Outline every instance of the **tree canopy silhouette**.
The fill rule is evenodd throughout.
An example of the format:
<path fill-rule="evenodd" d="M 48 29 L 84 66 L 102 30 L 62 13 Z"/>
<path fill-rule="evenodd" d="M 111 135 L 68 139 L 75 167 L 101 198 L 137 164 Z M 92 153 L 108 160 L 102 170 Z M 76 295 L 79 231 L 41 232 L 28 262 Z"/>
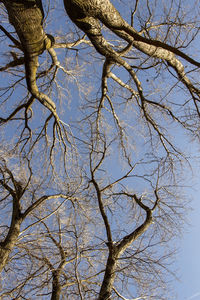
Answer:
<path fill-rule="evenodd" d="M 199 31 L 198 10 L 193 11 L 194 0 L 185 7 L 185 1 L 148 1 L 127 1 L 91 0 L 38 1 L 34 0 L 18 1 L 2 0 L 1 7 L 0 43 L 1 47 L 0 71 L 3 76 L 0 85 L 0 117 L 1 135 L 0 158 L 0 200 L 1 238 L 0 243 L 1 299 L 32 299 L 36 298 L 57 300 L 66 299 L 172 299 L 173 295 L 170 280 L 175 274 L 172 263 L 175 251 L 172 241 L 179 236 L 189 203 L 184 194 L 185 179 L 192 163 L 187 147 L 187 142 L 199 142 L 200 101 L 198 47 L 197 39 Z"/>

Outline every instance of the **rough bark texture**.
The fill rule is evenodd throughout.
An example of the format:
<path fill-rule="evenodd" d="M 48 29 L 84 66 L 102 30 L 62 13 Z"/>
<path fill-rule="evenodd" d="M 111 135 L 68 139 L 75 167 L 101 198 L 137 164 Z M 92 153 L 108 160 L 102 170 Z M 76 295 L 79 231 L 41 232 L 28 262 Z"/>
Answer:
<path fill-rule="evenodd" d="M 38 56 L 46 49 L 50 48 L 52 45 L 52 38 L 44 33 L 42 24 L 44 15 L 41 0 L 37 0 L 29 1 L 31 0 L 20 1 L 2 0 L 7 10 L 9 18 L 9 22 L 13 25 L 20 40 L 22 49 L 24 53 L 25 61 L 25 68 L 27 85 L 28 89 L 32 95 L 45 105 L 44 101 L 51 102 L 49 98 L 45 95 L 39 92 L 36 82 L 36 76 L 38 65 Z"/>
<path fill-rule="evenodd" d="M 183 64 L 181 62 L 176 56 L 178 56 L 190 63 L 200 68 L 200 63 L 196 61 L 178 49 L 161 41 L 146 38 L 141 35 L 123 19 L 119 13 L 109 0 L 64 0 L 64 3 L 67 13 L 71 19 L 79 28 L 85 32 L 98 52 L 108 58 L 113 59 L 113 62 L 119 63 L 127 69 L 124 64 L 117 59 L 116 52 L 112 49 L 104 38 L 101 32 L 101 28 L 99 20 L 107 27 L 117 35 L 148 56 L 164 60 L 167 64 L 173 68 L 184 85 L 190 90 L 194 91 L 199 96 L 199 89 L 198 91 L 193 88 L 190 81 L 186 75 Z"/>
<path fill-rule="evenodd" d="M 24 53 L 31 56 L 40 54 L 44 51 L 45 47 L 44 41 L 45 37 L 45 33 L 44 33 L 42 25 L 43 17 L 44 16 L 41 1 L 13 1 L 7 0 L 3 2 L 8 12 L 9 21 L 14 27 L 20 40 Z"/>

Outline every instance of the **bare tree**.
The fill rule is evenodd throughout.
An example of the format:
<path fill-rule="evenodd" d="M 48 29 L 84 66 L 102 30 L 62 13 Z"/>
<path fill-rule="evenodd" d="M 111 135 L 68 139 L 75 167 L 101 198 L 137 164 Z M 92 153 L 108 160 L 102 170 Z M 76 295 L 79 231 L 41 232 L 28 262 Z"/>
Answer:
<path fill-rule="evenodd" d="M 20 155 L 15 155 L 11 152 L 3 150 L 1 152 L 1 165 L 0 169 L 1 177 L 0 181 L 1 189 L 1 233 L 0 270 L 2 271 L 8 263 L 10 255 L 14 249 L 19 239 L 21 239 L 22 232 L 24 232 L 35 224 L 42 222 L 42 218 L 38 221 L 33 221 L 33 212 L 41 209 L 42 204 L 46 201 L 57 199 L 59 200 L 57 206 L 63 205 L 65 201 L 70 200 L 72 195 L 69 195 L 67 191 L 67 185 L 62 184 L 65 191 L 65 193 L 55 193 L 59 186 L 54 183 L 54 187 L 49 188 L 49 179 L 52 185 L 54 181 L 52 176 L 49 178 L 48 172 L 42 172 L 35 174 L 36 163 L 37 159 L 34 159 L 34 166 L 32 161 L 25 157 L 20 159 Z M 21 226 L 23 222 L 25 225 Z"/>
<path fill-rule="evenodd" d="M 194 15 L 195 0 L 186 6 L 184 1 L 131 1 L 126 1 L 126 11 L 123 1 L 95 0 L 82 1 L 76 0 L 65 0 L 64 4 L 69 20 L 60 2 L 38 1 L 15 1 L 11 7 L 11 1 L 2 1 L 1 12 L 2 24 L 0 41 L 5 47 L 2 51 L 0 72 L 5 75 L 0 87 L 1 115 L 1 131 L 5 146 L 12 140 L 14 157 L 7 151 L 2 152 L 1 173 L 2 237 L 1 241 L 2 299 L 17 298 L 28 299 L 36 297 L 47 299 L 172 299 L 173 295 L 170 286 L 170 275 L 174 276 L 172 262 L 175 249 L 171 248 L 173 240 L 179 235 L 187 206 L 184 197 L 185 165 L 189 170 L 191 162 L 185 141 L 199 140 L 199 110 L 200 92 L 198 79 L 200 63 L 195 55 L 196 41 L 199 32 L 198 11 Z M 18 175 L 15 159 L 20 170 Z M 10 216 L 9 220 L 5 218 L 6 212 Z M 44 32 L 51 32 L 53 38 Z M 21 14 L 19 19 L 15 12 Z"/>

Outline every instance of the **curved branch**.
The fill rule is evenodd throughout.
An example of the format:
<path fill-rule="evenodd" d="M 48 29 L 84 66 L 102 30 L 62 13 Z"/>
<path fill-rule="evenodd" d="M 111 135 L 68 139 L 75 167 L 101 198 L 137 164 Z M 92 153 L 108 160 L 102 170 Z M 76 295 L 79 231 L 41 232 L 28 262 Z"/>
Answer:
<path fill-rule="evenodd" d="M 46 49 L 50 49 L 54 41 L 53 37 L 49 36 L 44 33 L 43 28 L 42 21 L 43 23 L 44 14 L 41 1 L 33 1 L 29 2 L 25 1 L 19 3 L 18 1 L 3 0 L 3 4 L 4 4 L 7 10 L 10 22 L 14 27 L 21 42 L 22 49 L 24 53 L 25 66 L 26 80 L 28 89 L 32 95 L 51 111 L 55 111 L 56 106 L 52 100 L 46 95 L 40 92 L 39 92 L 36 81 L 36 77 L 38 65 L 38 56 Z"/>

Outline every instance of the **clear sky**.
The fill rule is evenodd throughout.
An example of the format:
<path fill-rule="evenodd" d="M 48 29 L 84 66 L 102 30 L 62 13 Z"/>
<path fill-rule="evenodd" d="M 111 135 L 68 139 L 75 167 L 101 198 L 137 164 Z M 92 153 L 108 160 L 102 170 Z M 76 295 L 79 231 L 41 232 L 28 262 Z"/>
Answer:
<path fill-rule="evenodd" d="M 177 294 L 177 300 L 200 300 L 200 180 L 199 173 L 200 165 L 199 152 L 200 148 L 198 143 L 192 143 L 183 139 L 182 139 L 186 145 L 187 151 L 194 157 L 196 157 L 192 164 L 193 170 L 192 168 L 193 176 L 186 179 L 186 183 L 192 187 L 187 190 L 188 199 L 192 199 L 190 204 L 191 210 L 188 210 L 187 219 L 187 223 L 185 223 L 182 233 L 182 237 L 180 238 L 179 251 L 176 258 L 176 266 L 179 272 L 178 275 L 181 281 L 176 281 L 174 284 Z M 187 174 L 187 170 L 185 170 L 185 174 Z M 187 175 L 184 176 L 187 178 Z"/>
<path fill-rule="evenodd" d="M 180 251 L 178 256 L 177 254 L 177 267 L 179 270 L 181 277 L 181 281 L 175 284 L 175 288 L 177 287 L 178 296 L 177 300 L 200 300 L 200 237 L 200 201 L 199 197 L 200 193 L 200 183 L 195 185 L 196 187 L 193 196 L 193 200 L 191 204 L 193 209 L 188 215 L 188 219 L 190 224 L 185 226 L 183 237 L 180 244 Z M 197 178 L 198 182 L 200 180 Z"/>

